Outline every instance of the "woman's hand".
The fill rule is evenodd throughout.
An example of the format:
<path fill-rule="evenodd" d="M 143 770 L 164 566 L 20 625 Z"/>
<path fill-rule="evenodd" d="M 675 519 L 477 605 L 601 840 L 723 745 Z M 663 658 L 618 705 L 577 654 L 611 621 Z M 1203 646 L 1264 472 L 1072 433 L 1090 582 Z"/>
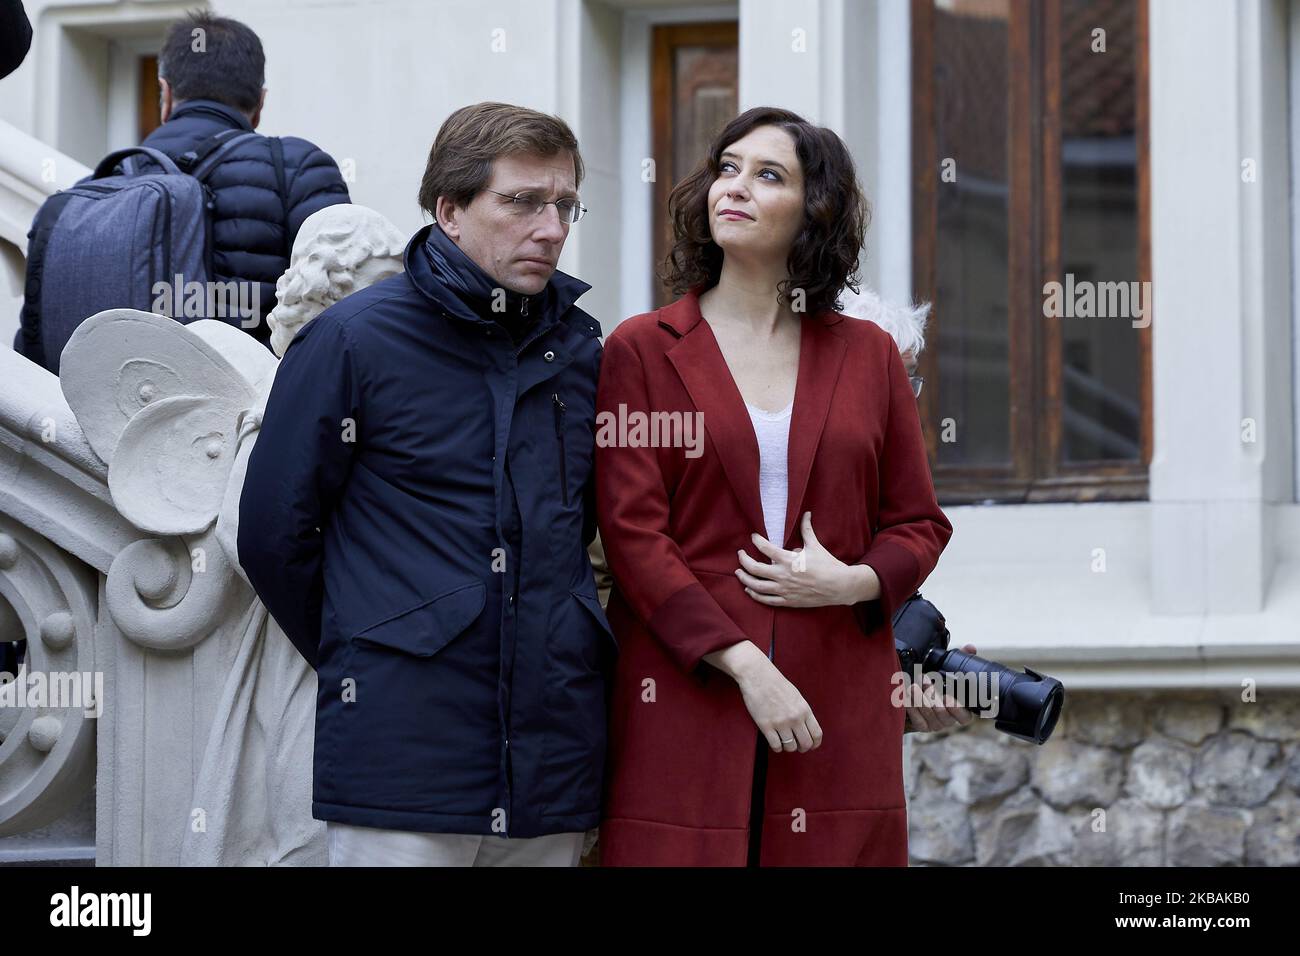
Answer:
<path fill-rule="evenodd" d="M 745 705 L 755 723 L 773 751 L 798 752 L 803 753 L 821 746 L 823 733 L 809 705 L 797 688 L 771 663 L 767 661 L 767 666 L 756 668 L 750 676 L 739 683 Z"/>
<path fill-rule="evenodd" d="M 904 732 L 932 732 L 942 730 L 955 724 L 964 726 L 970 724 L 975 718 L 974 714 L 960 705 L 949 695 L 940 696 L 939 684 L 932 674 L 923 674 L 924 688 L 911 681 L 906 691 L 905 702 L 906 719 Z M 967 644 L 961 648 L 965 652 L 974 656 L 977 652 L 975 645 Z"/>
<path fill-rule="evenodd" d="M 766 564 L 755 560 L 743 551 L 737 551 L 740 567 L 735 572 L 751 598 L 761 603 L 778 607 L 816 607 L 840 604 L 849 605 L 879 597 L 880 585 L 873 569 L 865 565 L 846 565 L 824 548 L 817 539 L 811 524 L 811 512 L 805 512 L 801 525 L 803 547 L 793 550 L 784 550 L 757 533 L 751 535 L 752 542 L 771 562 Z"/>
<path fill-rule="evenodd" d="M 796 687 L 787 679 L 757 645 L 750 641 L 741 641 L 724 649 L 705 655 L 704 660 L 726 673 L 736 681 L 749 714 L 773 751 L 804 752 L 819 747 L 822 742 L 822 731 L 808 704 Z"/>

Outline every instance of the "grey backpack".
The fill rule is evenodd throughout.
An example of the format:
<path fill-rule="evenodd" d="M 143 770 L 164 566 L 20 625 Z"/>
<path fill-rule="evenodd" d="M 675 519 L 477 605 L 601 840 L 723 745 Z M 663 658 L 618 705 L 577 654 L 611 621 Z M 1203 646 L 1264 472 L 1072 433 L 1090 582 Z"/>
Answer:
<path fill-rule="evenodd" d="M 203 180 L 228 149 L 258 133 L 227 129 L 183 156 L 184 170 L 163 152 L 145 147 L 126 148 L 104 157 L 90 177 L 48 198 L 37 213 L 31 230 L 21 323 L 13 348 L 57 375 L 62 350 L 79 324 L 100 311 L 119 307 L 155 312 L 154 303 L 182 301 L 184 287 L 208 289 L 212 270 L 211 215 L 213 196 Z M 185 323 L 206 316 L 161 310 Z M 138 170 L 138 157 L 146 156 L 162 170 Z"/>

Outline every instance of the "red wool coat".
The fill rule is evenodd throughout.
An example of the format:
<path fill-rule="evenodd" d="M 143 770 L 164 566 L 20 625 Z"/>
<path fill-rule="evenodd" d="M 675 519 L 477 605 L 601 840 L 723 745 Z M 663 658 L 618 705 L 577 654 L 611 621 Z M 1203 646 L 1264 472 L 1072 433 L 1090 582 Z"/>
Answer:
<path fill-rule="evenodd" d="M 802 319 L 797 385 L 790 428 L 785 548 L 800 546 L 799 517 L 808 510 L 820 542 L 838 559 L 873 566 L 882 583 L 882 598 L 851 607 L 771 608 L 748 597 L 735 573 L 739 548 L 765 562 L 748 537 L 763 530 L 757 441 L 747 411 L 694 292 L 665 308 L 625 320 L 606 341 L 597 400 L 598 413 L 702 412 L 703 454 L 688 458 L 689 447 L 619 447 L 597 439 L 596 478 L 600 532 L 615 583 L 607 614 L 621 647 L 612 694 L 605 812 L 600 831 L 603 865 L 745 865 L 757 731 L 734 681 L 701 658 L 744 639 L 774 650 L 773 662 L 806 698 L 824 733 L 823 746 L 807 753 L 769 753 L 761 850 L 761 865 L 907 865 L 907 826 L 901 767 L 904 712 L 890 701 L 898 664 L 889 623 L 892 612 L 931 572 L 953 531 L 935 497 L 914 396 L 892 337 L 875 324 L 829 311 Z"/>

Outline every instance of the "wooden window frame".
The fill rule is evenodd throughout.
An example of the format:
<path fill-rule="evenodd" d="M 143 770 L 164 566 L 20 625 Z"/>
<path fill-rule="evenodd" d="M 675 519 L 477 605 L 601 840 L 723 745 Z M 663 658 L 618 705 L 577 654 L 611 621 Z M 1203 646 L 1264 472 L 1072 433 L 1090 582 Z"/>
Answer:
<path fill-rule="evenodd" d="M 939 164 L 934 97 L 933 0 L 912 0 L 913 287 L 917 298 L 933 305 L 919 372 L 932 383 L 918 399 L 937 493 L 943 503 L 1126 500 L 1147 498 L 1152 431 L 1150 322 L 1139 330 L 1140 462 L 1101 461 L 1060 464 L 1063 401 L 1061 325 L 1042 316 L 1042 292 L 1045 282 L 1061 276 L 1060 62 L 1061 0 L 1010 0 L 1008 119 L 1009 152 L 1008 255 L 1008 344 L 1011 460 L 1008 466 L 963 466 L 939 464 L 938 345 L 943 336 L 942 303 L 936 300 Z M 1136 0 L 1137 265 L 1139 282 L 1151 280 L 1150 215 L 1148 0 Z"/>

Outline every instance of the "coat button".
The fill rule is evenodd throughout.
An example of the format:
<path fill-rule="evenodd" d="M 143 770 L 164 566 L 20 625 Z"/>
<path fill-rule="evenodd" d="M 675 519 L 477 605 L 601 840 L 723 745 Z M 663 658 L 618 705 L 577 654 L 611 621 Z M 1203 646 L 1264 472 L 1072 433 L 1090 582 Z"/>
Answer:
<path fill-rule="evenodd" d="M 546 362 L 552 362 L 555 357 L 555 353 L 550 350 L 545 352 L 543 357 Z"/>

